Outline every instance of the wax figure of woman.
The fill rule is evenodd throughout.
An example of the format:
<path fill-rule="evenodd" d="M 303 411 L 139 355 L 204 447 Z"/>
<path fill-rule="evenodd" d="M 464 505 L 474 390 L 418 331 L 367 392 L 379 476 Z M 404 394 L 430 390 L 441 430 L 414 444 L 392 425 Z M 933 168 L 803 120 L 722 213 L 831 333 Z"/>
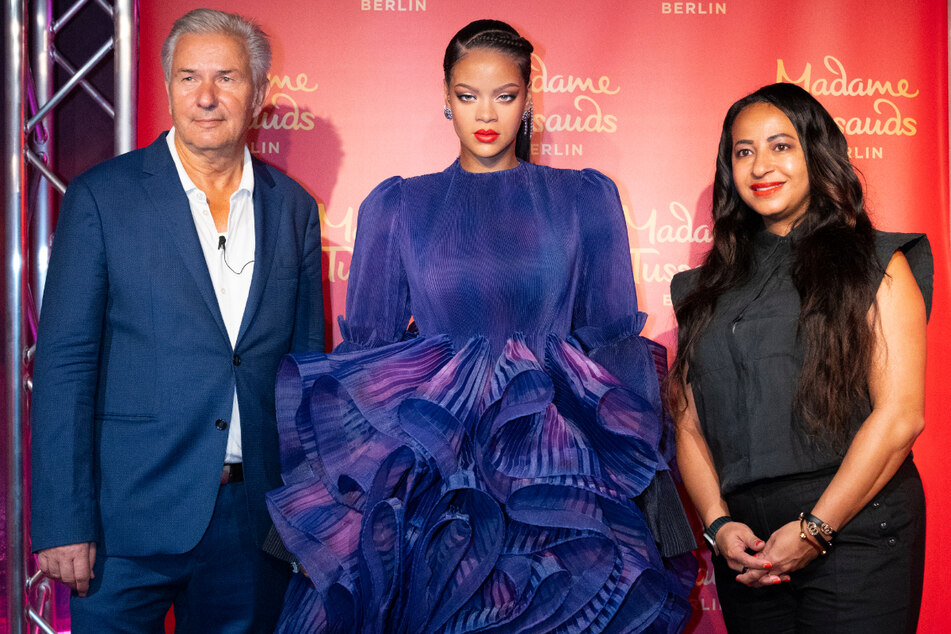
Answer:
<path fill-rule="evenodd" d="M 915 632 L 921 593 L 925 518 L 922 487 L 909 451 L 923 424 L 926 317 L 930 309 L 933 266 L 926 236 L 874 231 L 865 207 L 861 183 L 849 161 L 846 141 L 833 119 L 807 91 L 787 83 L 762 88 L 732 105 L 723 124 L 714 185 L 714 244 L 702 267 L 675 276 L 671 288 L 679 329 L 679 350 L 670 379 L 675 397 L 678 462 L 687 488 L 714 545 L 717 589 L 729 632 Z"/>
<path fill-rule="evenodd" d="M 638 335 L 646 317 L 637 311 L 625 223 L 616 186 L 598 171 L 559 170 L 526 161 L 533 114 L 529 86 L 531 44 L 505 23 L 483 19 L 464 28 L 451 41 L 445 55 L 445 112 L 460 140 L 460 157 L 443 172 L 412 178 L 390 178 L 376 188 L 361 206 L 340 345 L 333 354 L 290 357 L 280 371 L 278 391 L 286 487 L 271 494 L 272 516 L 288 548 L 299 557 L 310 579 L 298 575 L 288 593 L 281 631 L 454 632 L 679 632 L 690 613 L 687 595 L 696 577 L 695 544 L 671 479 L 664 443 L 655 345 Z M 406 333 L 412 317 L 418 337 Z"/>

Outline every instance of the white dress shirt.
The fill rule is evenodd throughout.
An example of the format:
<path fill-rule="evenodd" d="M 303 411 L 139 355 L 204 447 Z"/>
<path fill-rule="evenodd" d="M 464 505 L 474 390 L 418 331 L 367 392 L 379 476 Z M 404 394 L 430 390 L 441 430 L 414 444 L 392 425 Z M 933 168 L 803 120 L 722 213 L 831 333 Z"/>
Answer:
<path fill-rule="evenodd" d="M 248 296 L 254 267 L 255 233 L 253 199 L 254 180 L 250 152 L 245 146 L 242 176 L 238 189 L 231 195 L 227 226 L 225 233 L 217 231 L 205 194 L 195 185 L 186 172 L 174 144 L 175 130 L 173 126 L 166 138 L 169 149 L 187 198 L 223 320 L 234 350 Z M 235 388 L 232 413 L 229 427 L 225 463 L 241 462 L 240 416 L 237 393 Z"/>

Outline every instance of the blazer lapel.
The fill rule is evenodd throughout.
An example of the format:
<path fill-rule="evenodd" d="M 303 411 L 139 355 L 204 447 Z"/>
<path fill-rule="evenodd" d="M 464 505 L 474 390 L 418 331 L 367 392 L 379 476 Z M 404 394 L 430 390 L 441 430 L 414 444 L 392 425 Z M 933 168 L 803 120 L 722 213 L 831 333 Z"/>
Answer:
<path fill-rule="evenodd" d="M 253 196 L 255 233 L 255 261 L 251 284 L 237 340 L 240 343 L 259 308 L 276 250 L 276 244 L 284 211 L 283 196 L 264 163 L 257 159 L 251 158 L 254 169 L 254 192 Z"/>
<path fill-rule="evenodd" d="M 220 310 L 195 227 L 188 200 L 167 147 L 164 133 L 146 149 L 146 155 L 143 162 L 144 186 L 152 204 L 161 216 L 187 271 L 194 281 L 199 293 L 229 346 L 230 340 Z"/>

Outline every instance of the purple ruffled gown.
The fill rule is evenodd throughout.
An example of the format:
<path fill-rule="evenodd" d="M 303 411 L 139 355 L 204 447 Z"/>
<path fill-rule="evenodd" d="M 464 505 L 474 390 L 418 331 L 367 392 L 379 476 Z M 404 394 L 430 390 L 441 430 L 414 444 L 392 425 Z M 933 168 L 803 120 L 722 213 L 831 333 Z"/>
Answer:
<path fill-rule="evenodd" d="M 361 207 L 340 346 L 333 352 L 287 356 L 278 374 L 277 403 L 285 487 L 270 493 L 268 502 L 277 530 L 310 575 L 292 579 L 278 632 L 674 632 L 682 630 L 691 611 L 687 597 L 695 579 L 694 540 L 669 473 L 671 443 L 660 400 L 658 372 L 667 370 L 663 348 L 639 336 L 646 315 L 637 311 L 626 228 L 617 191 L 612 181 L 595 170 L 559 170 L 523 162 L 511 170 L 479 174 L 464 171 L 457 162 L 443 172 L 409 179 L 392 178 L 377 186 Z M 411 317 L 419 337 L 406 334 Z"/>

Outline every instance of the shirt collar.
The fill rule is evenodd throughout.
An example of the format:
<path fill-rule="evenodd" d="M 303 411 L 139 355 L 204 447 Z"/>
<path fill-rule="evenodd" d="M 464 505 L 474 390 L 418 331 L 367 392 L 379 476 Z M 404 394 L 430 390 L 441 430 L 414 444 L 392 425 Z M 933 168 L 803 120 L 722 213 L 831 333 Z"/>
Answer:
<path fill-rule="evenodd" d="M 199 191 L 197 187 L 187 174 L 174 143 L 175 133 L 175 129 L 173 125 L 166 136 L 166 140 L 170 153 L 181 183 L 186 194 L 189 195 L 196 191 Z M 249 149 L 245 145 L 244 150 L 244 156 L 241 180 L 238 188 L 235 193 L 242 191 L 247 192 L 249 196 L 253 195 L 254 185 L 254 181 L 253 168 Z"/>

